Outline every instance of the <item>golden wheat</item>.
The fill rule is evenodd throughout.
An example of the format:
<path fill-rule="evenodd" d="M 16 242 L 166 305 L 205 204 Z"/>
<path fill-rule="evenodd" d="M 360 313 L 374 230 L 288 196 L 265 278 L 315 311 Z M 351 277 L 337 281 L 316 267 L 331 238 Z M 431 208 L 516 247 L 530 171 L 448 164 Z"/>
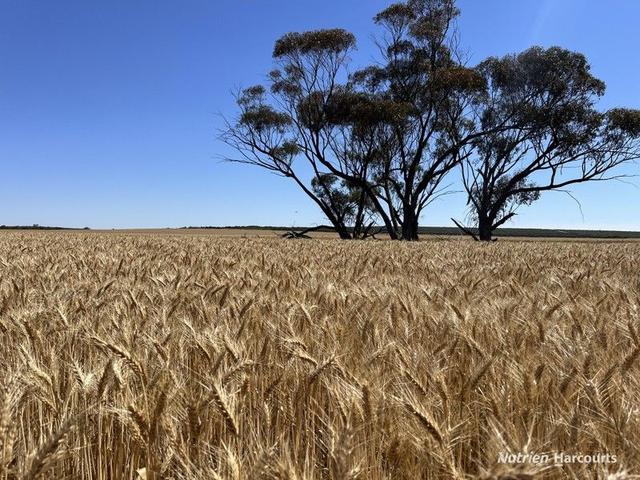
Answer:
<path fill-rule="evenodd" d="M 640 470 L 640 243 L 502 242 L 483 246 L 463 240 L 430 240 L 418 243 L 314 241 L 217 237 L 213 235 L 9 232 L 0 235 L 0 480 L 29 478 L 130 479 L 441 479 L 633 478 Z M 617 463 L 500 464 L 500 452 L 587 454 L 608 453 L 617 456 Z"/>

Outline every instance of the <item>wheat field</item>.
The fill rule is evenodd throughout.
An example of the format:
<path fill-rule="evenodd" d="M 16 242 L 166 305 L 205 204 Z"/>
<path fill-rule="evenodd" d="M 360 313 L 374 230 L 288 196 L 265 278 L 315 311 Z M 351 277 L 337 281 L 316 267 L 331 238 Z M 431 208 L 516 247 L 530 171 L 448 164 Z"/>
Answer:
<path fill-rule="evenodd" d="M 443 479 L 634 478 L 640 471 L 640 243 L 508 242 L 480 245 L 461 240 L 431 240 L 415 243 L 221 238 L 211 235 L 9 232 L 0 237 L 0 480 L 19 478 L 74 479 Z M 500 463 L 501 452 L 614 454 L 616 463 Z"/>

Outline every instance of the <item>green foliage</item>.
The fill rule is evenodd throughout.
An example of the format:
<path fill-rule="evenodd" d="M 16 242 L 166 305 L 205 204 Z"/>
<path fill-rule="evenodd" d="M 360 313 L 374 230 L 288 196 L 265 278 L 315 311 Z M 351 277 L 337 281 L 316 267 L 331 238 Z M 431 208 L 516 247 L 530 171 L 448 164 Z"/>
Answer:
<path fill-rule="evenodd" d="M 416 17 L 415 9 L 406 3 L 395 3 L 380 12 L 374 17 L 374 21 L 378 24 L 390 24 L 399 27 L 403 27 L 409 25 Z"/>
<path fill-rule="evenodd" d="M 270 151 L 272 155 L 277 158 L 287 159 L 291 159 L 300 153 L 301 151 L 300 147 L 294 142 L 290 140 L 284 140 L 279 146 L 275 147 Z"/>
<path fill-rule="evenodd" d="M 336 175 L 328 173 L 320 173 L 312 179 L 311 185 L 314 193 L 327 204 L 331 205 L 338 218 L 346 225 L 351 225 L 353 228 L 353 238 L 363 238 L 371 226 L 366 223 L 367 218 L 370 217 L 373 207 L 370 200 L 358 186 L 344 180 L 339 179 Z"/>
<path fill-rule="evenodd" d="M 409 0 L 408 5 L 414 10 L 416 17 L 410 26 L 410 32 L 411 36 L 419 40 L 434 44 L 440 43 L 442 38 L 447 32 L 453 19 L 457 17 L 460 12 L 455 6 L 454 0 Z"/>
<path fill-rule="evenodd" d="M 610 131 L 616 131 L 623 132 L 634 137 L 640 137 L 640 110 L 635 109 L 615 108 L 608 111 L 606 115 L 607 126 Z"/>
<path fill-rule="evenodd" d="M 356 44 L 356 40 L 354 35 L 347 31 L 342 29 L 326 29 L 301 33 L 293 32 L 285 35 L 276 41 L 273 53 L 273 58 L 281 58 L 289 55 L 300 54 L 304 55 L 311 54 L 320 54 L 328 52 L 335 53 L 344 52 L 354 48 Z"/>
<path fill-rule="evenodd" d="M 480 64 L 479 69 L 488 71 L 496 88 L 510 90 L 514 92 L 526 85 L 529 93 L 540 98 L 546 95 L 553 98 L 557 98 L 582 92 L 590 95 L 603 96 L 606 87 L 604 82 L 594 77 L 590 71 L 590 66 L 584 55 L 559 47 L 544 48 L 536 46 L 528 49 L 521 53 L 500 58 L 491 57 Z"/>
<path fill-rule="evenodd" d="M 236 101 L 242 109 L 238 124 L 250 128 L 258 133 L 262 133 L 268 130 L 273 129 L 283 134 L 287 127 L 291 125 L 291 120 L 290 116 L 277 110 L 273 107 L 267 104 L 265 98 L 266 90 L 264 86 L 260 85 L 256 85 L 243 90 Z"/>
<path fill-rule="evenodd" d="M 520 206 L 528 206 L 540 199 L 540 192 L 535 189 L 535 184 L 527 179 L 520 180 L 512 183 L 513 176 L 508 175 L 499 178 L 484 191 L 482 184 L 474 185 L 470 193 L 477 205 L 499 206 L 493 215 L 493 220 L 499 220 L 507 215 L 514 213 Z M 471 212 L 473 218 L 477 223 L 481 215 L 487 212 L 478 212 L 483 209 L 474 208 Z"/>
<path fill-rule="evenodd" d="M 262 132 L 269 129 L 275 129 L 282 132 L 291 124 L 291 119 L 287 114 L 276 111 L 275 109 L 267 105 L 258 105 L 248 109 L 241 114 L 240 120 L 240 124 L 252 127 L 257 132 Z"/>
<path fill-rule="evenodd" d="M 433 79 L 431 83 L 433 89 L 437 91 L 456 91 L 464 93 L 479 92 L 484 92 L 487 86 L 486 79 L 474 69 L 458 66 L 451 66 L 453 67 L 439 69 L 434 72 Z"/>
<path fill-rule="evenodd" d="M 466 188 L 476 221 L 494 228 L 509 220 L 520 206 L 531 205 L 543 192 L 586 180 L 603 179 L 612 168 L 640 155 L 640 111 L 619 108 L 601 113 L 596 106 L 606 85 L 593 75 L 585 55 L 558 47 L 532 47 L 520 53 L 487 59 L 471 69 L 462 62 L 453 25 L 459 13 L 454 0 L 408 0 L 389 5 L 373 19 L 385 31 L 378 41 L 381 59 L 358 70 L 349 69 L 349 52 L 356 47 L 356 38 L 343 28 L 288 33 L 276 41 L 273 52 L 275 67 L 269 74 L 269 85 L 246 88 L 238 97 L 239 120 L 226 131 L 225 139 L 243 155 L 239 162 L 256 165 L 292 179 L 319 206 L 343 238 L 349 238 L 347 224 L 364 225 L 367 215 L 384 225 L 391 238 L 418 239 L 418 220 L 424 208 L 446 188 L 445 177 L 461 164 Z M 316 174 L 312 181 L 306 180 L 309 171 Z M 302 162 L 307 169 L 297 169 Z"/>
<path fill-rule="evenodd" d="M 404 3 L 394 3 L 376 15 L 373 20 L 378 24 L 384 26 L 397 35 L 406 29 L 413 39 L 430 42 L 438 42 L 447 31 L 452 20 L 460 14 L 453 0 L 410 0 Z"/>
<path fill-rule="evenodd" d="M 532 128 L 555 130 L 557 134 L 566 136 L 565 141 L 580 142 L 586 141 L 589 133 L 597 129 L 602 119 L 595 107 L 598 98 L 604 94 L 605 84 L 591 74 L 589 65 L 584 55 L 557 47 L 547 48 L 533 47 L 519 54 L 487 59 L 477 67 L 477 71 L 485 78 L 491 97 L 483 101 L 493 102 L 490 109 L 486 111 L 485 126 L 497 118 L 501 119 L 508 115 L 512 116 L 516 122 Z"/>
<path fill-rule="evenodd" d="M 336 125 L 349 125 L 362 128 L 390 123 L 395 124 L 401 122 L 407 115 L 411 107 L 408 103 L 395 102 L 378 95 L 355 91 L 350 89 L 344 89 L 334 93 L 326 106 L 327 121 Z"/>
<path fill-rule="evenodd" d="M 595 106 L 605 90 L 605 84 L 591 74 L 590 67 L 584 55 L 558 47 L 545 48 L 533 47 L 519 54 L 485 60 L 475 70 L 485 78 L 486 91 L 474 99 L 478 115 L 475 131 L 484 132 L 472 143 L 473 151 L 462 170 L 466 172 L 465 181 L 474 220 L 492 230 L 512 218 L 519 207 L 529 205 L 537 200 L 543 191 L 556 190 L 581 182 L 605 179 L 614 168 L 639 156 L 640 114 L 634 110 L 615 109 L 603 114 Z"/>

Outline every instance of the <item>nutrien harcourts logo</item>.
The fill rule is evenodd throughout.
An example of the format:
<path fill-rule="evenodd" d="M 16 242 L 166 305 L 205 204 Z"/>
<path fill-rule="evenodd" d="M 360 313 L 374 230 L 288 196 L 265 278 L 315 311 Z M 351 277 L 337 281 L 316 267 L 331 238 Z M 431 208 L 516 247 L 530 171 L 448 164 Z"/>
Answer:
<path fill-rule="evenodd" d="M 555 464 L 608 464 L 617 462 L 617 458 L 616 454 L 602 453 L 584 454 L 580 453 L 576 454 L 572 454 L 561 452 L 546 453 L 500 452 L 498 458 L 498 463 L 507 464 L 534 464 L 538 465 Z"/>

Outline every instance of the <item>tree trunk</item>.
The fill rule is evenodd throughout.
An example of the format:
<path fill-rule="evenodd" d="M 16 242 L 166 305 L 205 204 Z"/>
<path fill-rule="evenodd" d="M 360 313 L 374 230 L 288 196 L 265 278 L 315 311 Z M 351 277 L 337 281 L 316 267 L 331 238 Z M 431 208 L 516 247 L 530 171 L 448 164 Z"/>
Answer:
<path fill-rule="evenodd" d="M 416 214 L 411 210 L 407 209 L 404 214 L 404 218 L 402 224 L 402 240 L 407 241 L 416 241 L 419 239 L 418 232 L 418 220 Z"/>
<path fill-rule="evenodd" d="M 492 224 L 493 222 L 487 218 L 481 217 L 478 223 L 478 236 L 480 241 L 492 241 L 492 235 L 493 231 Z"/>
<path fill-rule="evenodd" d="M 341 226 L 341 228 L 337 230 L 337 232 L 339 235 L 340 239 L 345 240 L 349 240 L 353 238 L 346 228 L 342 228 Z"/>
<path fill-rule="evenodd" d="M 332 217 L 333 218 L 329 218 L 332 224 L 334 229 L 342 240 L 349 240 L 354 238 L 349 231 L 347 227 L 343 222 Z"/>
<path fill-rule="evenodd" d="M 342 240 L 348 240 L 353 238 L 347 227 L 342 220 L 337 218 L 337 217 L 329 207 L 321 205 L 323 211 L 337 233 Z"/>

